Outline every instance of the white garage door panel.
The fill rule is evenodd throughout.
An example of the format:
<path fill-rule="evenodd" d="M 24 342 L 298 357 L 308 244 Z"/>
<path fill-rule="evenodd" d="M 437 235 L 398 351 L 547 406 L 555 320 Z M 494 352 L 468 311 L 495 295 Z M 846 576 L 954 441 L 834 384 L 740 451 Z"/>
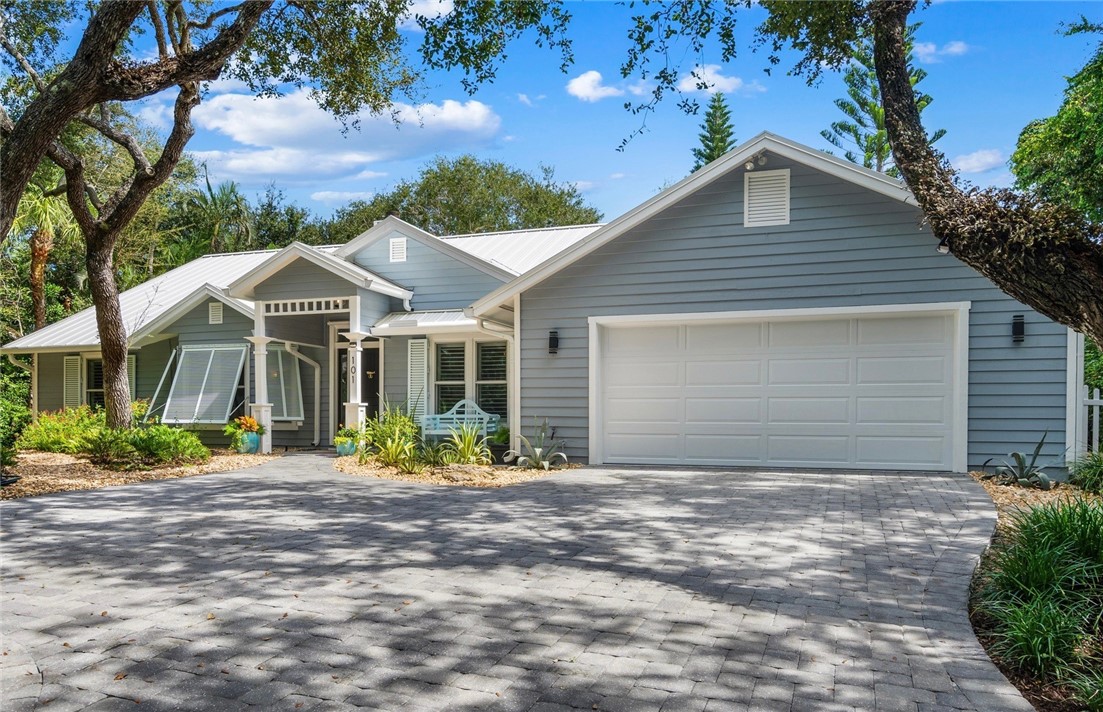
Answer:
<path fill-rule="evenodd" d="M 955 320 L 951 314 L 896 314 L 747 322 L 696 321 L 674 325 L 601 327 L 599 343 L 600 383 L 599 429 L 602 459 L 609 463 L 660 463 L 799 466 L 952 470 L 954 447 L 954 394 L 953 383 Z"/>

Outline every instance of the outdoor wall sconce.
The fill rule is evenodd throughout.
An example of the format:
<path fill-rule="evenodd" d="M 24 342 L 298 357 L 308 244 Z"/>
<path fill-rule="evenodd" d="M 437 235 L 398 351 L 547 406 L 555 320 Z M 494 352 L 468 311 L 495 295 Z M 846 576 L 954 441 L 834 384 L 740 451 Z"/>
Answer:
<path fill-rule="evenodd" d="M 936 249 L 939 254 L 945 255 L 950 253 L 950 248 L 945 237 L 942 237 Z"/>
<path fill-rule="evenodd" d="M 1012 317 L 1012 326 L 1011 331 L 1013 343 L 1021 343 L 1025 341 L 1025 324 L 1024 315 L 1019 314 Z"/>
<path fill-rule="evenodd" d="M 548 352 L 550 355 L 554 355 L 558 353 L 559 345 L 559 332 L 556 330 L 550 330 L 548 336 Z"/>

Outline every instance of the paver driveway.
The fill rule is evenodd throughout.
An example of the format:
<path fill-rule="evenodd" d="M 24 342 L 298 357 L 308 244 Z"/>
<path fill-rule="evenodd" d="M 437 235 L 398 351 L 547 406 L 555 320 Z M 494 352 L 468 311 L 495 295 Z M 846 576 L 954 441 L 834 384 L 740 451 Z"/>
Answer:
<path fill-rule="evenodd" d="M 432 487 L 338 475 L 320 456 L 297 455 L 244 471 L 3 503 L 3 709 L 243 709 L 600 709 L 686 710 L 741 709 L 1031 709 L 978 648 L 964 612 L 969 574 L 993 527 L 994 510 L 980 488 L 964 476 L 759 473 L 582 469 L 498 491 Z"/>

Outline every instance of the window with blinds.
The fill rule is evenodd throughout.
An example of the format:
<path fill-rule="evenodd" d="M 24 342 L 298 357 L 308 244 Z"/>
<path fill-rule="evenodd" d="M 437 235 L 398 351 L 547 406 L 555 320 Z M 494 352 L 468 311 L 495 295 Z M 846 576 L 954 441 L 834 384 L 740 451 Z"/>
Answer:
<path fill-rule="evenodd" d="M 97 409 L 105 407 L 105 396 L 103 363 L 101 358 L 91 358 L 85 359 L 80 356 L 66 356 L 64 363 L 64 407 L 75 407 L 83 403 Z M 136 356 L 128 353 L 127 360 L 128 382 L 131 400 L 137 399 L 136 386 Z"/>
<path fill-rule="evenodd" d="M 175 374 L 162 417 L 164 423 L 226 423 L 236 404 L 235 399 L 243 372 L 248 347 L 244 345 L 221 345 L 217 346 L 181 346 Z"/>
<path fill-rule="evenodd" d="M 488 413 L 500 415 L 503 423 L 508 421 L 507 361 L 507 348 L 505 342 L 477 342 L 476 347 L 477 354 L 476 365 L 475 400 L 481 409 Z"/>
<path fill-rule="evenodd" d="M 436 355 L 434 385 L 436 413 L 445 413 L 466 397 L 466 343 L 442 343 L 436 345 Z"/>

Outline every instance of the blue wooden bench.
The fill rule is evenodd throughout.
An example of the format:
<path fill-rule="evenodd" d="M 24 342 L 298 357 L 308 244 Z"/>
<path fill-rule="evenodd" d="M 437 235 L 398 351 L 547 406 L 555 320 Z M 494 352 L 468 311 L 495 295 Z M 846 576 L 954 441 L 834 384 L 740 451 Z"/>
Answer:
<path fill-rule="evenodd" d="M 453 430 L 457 430 L 464 425 L 476 425 L 484 437 L 488 434 L 498 430 L 501 419 L 500 415 L 484 412 L 473 400 L 461 400 L 447 412 L 440 414 L 422 416 L 422 434 L 426 437 L 449 436 Z"/>

